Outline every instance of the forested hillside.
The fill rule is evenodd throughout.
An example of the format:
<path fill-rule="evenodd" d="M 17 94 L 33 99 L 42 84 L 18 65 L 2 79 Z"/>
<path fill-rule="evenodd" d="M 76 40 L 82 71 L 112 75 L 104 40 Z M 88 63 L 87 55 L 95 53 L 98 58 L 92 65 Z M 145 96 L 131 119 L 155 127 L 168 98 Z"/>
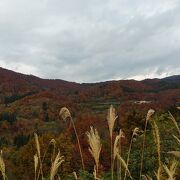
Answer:
<path fill-rule="evenodd" d="M 72 126 L 67 122 L 62 121 L 59 117 L 59 112 L 62 107 L 68 107 L 74 120 L 82 145 L 85 166 L 92 172 L 93 170 L 93 163 L 90 158 L 86 141 L 86 131 L 88 131 L 90 126 L 96 127 L 103 140 L 104 147 L 109 147 L 109 140 L 105 141 L 108 137 L 108 129 L 106 119 L 107 111 L 110 105 L 114 106 L 117 112 L 118 117 L 115 124 L 114 133 L 114 138 L 120 128 L 125 132 L 126 137 L 121 144 L 125 152 L 130 141 L 133 129 L 136 127 L 143 129 L 146 115 L 148 110 L 152 108 L 156 111 L 157 122 L 161 129 L 170 133 L 174 132 L 168 119 L 168 111 L 170 111 L 179 123 L 180 89 L 180 76 L 169 77 L 162 79 L 147 79 L 142 81 L 128 80 L 111 81 L 95 83 L 83 83 L 83 84 L 54 79 L 55 80 L 43 79 L 30 75 L 26 75 L 0 68 L 0 146 L 5 154 L 5 159 L 7 166 L 9 179 L 30 179 L 31 174 L 34 174 L 33 169 L 33 154 L 35 150 L 33 146 L 34 140 L 34 131 L 40 136 L 40 143 L 42 147 L 47 147 L 50 139 L 55 138 L 63 154 L 68 159 L 61 169 L 62 176 L 69 174 L 74 170 L 78 172 L 81 167 L 80 158 L 78 151 L 78 146 Z M 110 168 L 110 157 L 106 155 L 111 151 L 107 148 L 102 148 L 101 164 L 100 168 L 102 172 L 108 172 Z M 171 141 L 165 135 L 162 141 Z M 136 177 L 136 169 L 130 166 Z M 149 142 L 152 143 L 151 135 L 149 135 Z M 168 145 L 165 145 L 164 150 L 167 150 Z M 176 145 L 172 145 L 172 148 L 176 148 Z M 48 162 L 45 166 L 48 170 Z M 147 154 L 151 151 L 150 149 Z"/>

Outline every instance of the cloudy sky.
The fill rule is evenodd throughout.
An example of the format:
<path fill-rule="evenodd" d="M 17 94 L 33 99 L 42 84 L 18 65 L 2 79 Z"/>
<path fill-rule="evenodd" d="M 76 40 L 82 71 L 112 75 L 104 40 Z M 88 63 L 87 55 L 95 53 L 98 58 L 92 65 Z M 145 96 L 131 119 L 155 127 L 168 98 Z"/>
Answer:
<path fill-rule="evenodd" d="M 180 0 L 0 0 L 0 66 L 20 72 L 28 74 L 33 74 L 45 78 L 53 78 L 62 79 L 79 82 L 93 82 L 114 79 L 126 79 L 130 78 L 141 79 L 147 78 L 162 77 L 175 74 L 180 74 Z"/>

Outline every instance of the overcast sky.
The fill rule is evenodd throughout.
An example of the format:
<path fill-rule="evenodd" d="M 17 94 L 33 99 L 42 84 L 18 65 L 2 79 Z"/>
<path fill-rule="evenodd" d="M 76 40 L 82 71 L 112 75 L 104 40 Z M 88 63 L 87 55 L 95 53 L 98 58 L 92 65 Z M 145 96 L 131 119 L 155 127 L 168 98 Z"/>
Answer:
<path fill-rule="evenodd" d="M 142 79 L 147 78 L 162 77 L 175 74 L 180 74 L 180 0 L 0 0 L 0 66 L 20 72 L 28 74 L 33 74 L 45 78 L 53 78 L 79 82 L 93 82 L 114 79 L 125 79 L 129 78 Z"/>

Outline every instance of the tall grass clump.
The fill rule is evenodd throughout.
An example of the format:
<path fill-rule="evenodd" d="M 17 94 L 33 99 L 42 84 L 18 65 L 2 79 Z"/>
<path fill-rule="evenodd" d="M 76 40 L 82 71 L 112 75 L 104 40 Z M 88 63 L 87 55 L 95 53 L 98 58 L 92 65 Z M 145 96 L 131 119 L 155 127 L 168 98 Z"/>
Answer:
<path fill-rule="evenodd" d="M 54 178 L 56 175 L 58 171 L 58 169 L 62 163 L 63 161 L 64 163 L 64 157 L 60 155 L 60 151 L 59 150 L 56 156 L 55 155 L 56 147 L 56 143 L 55 139 L 51 139 L 51 140 L 48 145 L 48 146 L 43 155 L 41 155 L 39 139 L 37 134 L 35 133 L 34 132 L 35 141 L 36 151 L 37 151 L 35 155 L 34 156 L 34 162 L 35 180 L 39 180 L 41 174 L 41 179 L 44 180 L 43 171 L 43 163 L 47 154 L 48 151 L 51 144 L 53 144 L 53 151 L 51 155 L 51 163 L 50 174 L 49 176 L 50 180 L 54 180 Z M 58 178 L 60 179 L 59 175 Z M 38 170 L 39 167 L 39 172 Z"/>
<path fill-rule="evenodd" d="M 68 119 L 70 119 L 70 123 L 72 124 L 76 137 L 78 144 L 78 146 L 80 154 L 82 166 L 83 171 L 85 171 L 85 167 L 83 157 L 82 150 L 78 134 L 74 123 L 73 119 L 69 110 L 67 109 L 69 108 L 64 107 L 60 109 L 59 116 L 61 118 L 65 121 Z"/>
<path fill-rule="evenodd" d="M 113 180 L 113 138 L 112 138 L 114 127 L 115 122 L 118 116 L 116 115 L 115 108 L 114 109 L 113 105 L 111 105 L 108 111 L 107 118 L 108 125 L 109 129 L 110 136 L 111 152 L 111 176 L 112 180 Z"/>

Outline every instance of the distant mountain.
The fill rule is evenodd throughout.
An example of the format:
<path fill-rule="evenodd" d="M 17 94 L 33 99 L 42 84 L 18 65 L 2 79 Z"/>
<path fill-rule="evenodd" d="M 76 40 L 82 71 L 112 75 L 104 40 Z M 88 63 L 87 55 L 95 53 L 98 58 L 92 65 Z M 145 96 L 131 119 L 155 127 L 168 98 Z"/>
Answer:
<path fill-rule="evenodd" d="M 164 101 L 163 96 L 173 102 L 180 101 L 180 75 L 172 76 L 161 79 L 148 79 L 140 81 L 132 80 L 127 80 L 111 81 L 95 83 L 78 83 L 55 79 L 42 79 L 38 77 L 31 75 L 26 75 L 9 70 L 0 68 L 0 103 L 6 102 L 11 103 L 15 101 L 19 101 L 26 97 L 31 98 L 44 96 L 45 94 L 56 99 L 60 98 L 65 100 L 67 99 L 73 102 L 95 101 L 102 102 L 110 100 L 116 101 L 123 100 L 127 101 L 136 100 L 150 100 L 157 101 L 158 99 Z"/>
<path fill-rule="evenodd" d="M 175 81 L 177 81 L 175 80 L 180 81 L 180 75 L 175 75 L 171 76 L 163 78 L 163 80 L 171 80 Z"/>
<path fill-rule="evenodd" d="M 18 91 L 19 93 L 22 91 L 27 91 L 32 90 L 37 91 L 54 89 L 58 89 L 65 92 L 69 91 L 71 89 L 78 89 L 80 85 L 77 83 L 65 81 L 63 80 L 55 79 L 49 80 L 51 79 L 42 79 L 38 77 L 31 75 L 26 75 L 2 68 L 0 68 L 0 81 L 1 87 L 4 85 L 8 87 L 4 89 L 8 91 Z"/>

